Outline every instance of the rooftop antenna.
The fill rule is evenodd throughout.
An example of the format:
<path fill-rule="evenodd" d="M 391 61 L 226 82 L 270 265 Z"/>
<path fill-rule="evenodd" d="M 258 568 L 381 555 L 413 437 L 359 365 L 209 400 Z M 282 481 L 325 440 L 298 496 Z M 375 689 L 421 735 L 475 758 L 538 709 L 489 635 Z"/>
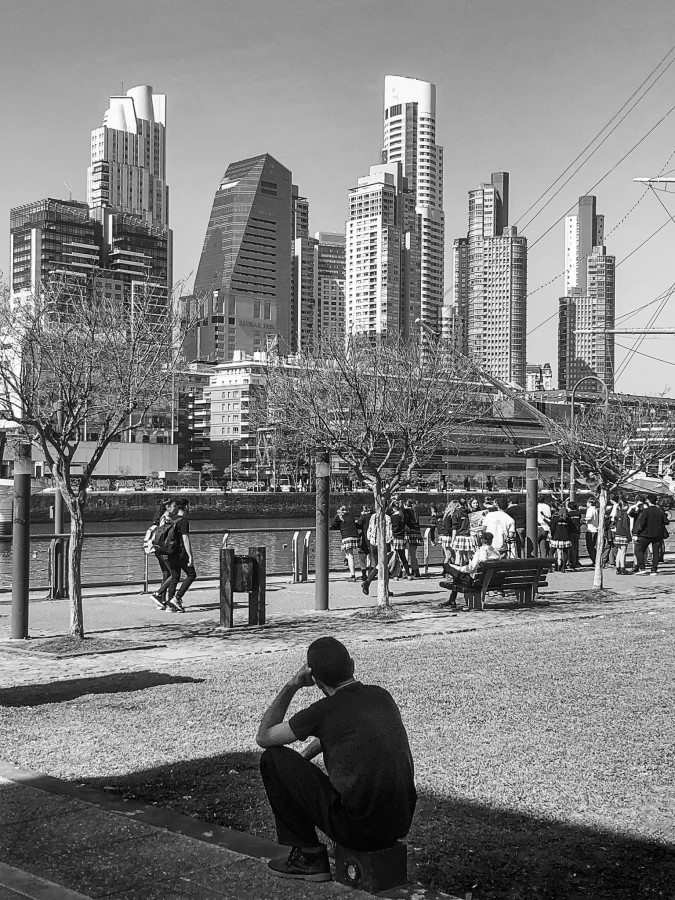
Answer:
<path fill-rule="evenodd" d="M 72 189 L 69 184 L 68 184 L 64 181 L 62 181 L 62 184 L 68 189 L 69 193 L 69 201 L 72 201 Z"/>

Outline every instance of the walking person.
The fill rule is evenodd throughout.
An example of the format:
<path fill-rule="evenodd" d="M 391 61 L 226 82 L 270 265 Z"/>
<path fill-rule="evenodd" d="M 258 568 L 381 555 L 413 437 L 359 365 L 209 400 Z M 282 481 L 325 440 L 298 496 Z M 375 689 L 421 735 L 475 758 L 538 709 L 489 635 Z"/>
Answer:
<path fill-rule="evenodd" d="M 620 499 L 617 504 L 615 512 L 614 525 L 614 542 L 616 549 L 616 558 L 615 562 L 617 575 L 623 575 L 627 574 L 626 565 L 626 555 L 628 546 L 632 540 L 630 520 L 625 502 Z"/>
<path fill-rule="evenodd" d="M 526 555 L 526 508 L 522 499 L 514 496 L 510 500 L 506 511 L 514 521 L 516 533 L 516 553 L 519 558 L 524 558 Z"/>
<path fill-rule="evenodd" d="M 436 530 L 439 520 L 439 516 L 435 504 L 430 504 L 429 521 L 429 537 L 430 545 L 434 547 L 436 540 Z"/>
<path fill-rule="evenodd" d="M 333 637 L 321 637 L 308 647 L 306 664 L 284 685 L 263 716 L 255 740 L 264 751 L 260 760 L 261 776 L 275 820 L 278 842 L 291 850 L 267 863 L 272 872 L 283 877 L 313 882 L 331 881 L 331 873 L 326 846 L 318 840 L 317 828 L 334 841 L 353 850 L 379 850 L 408 835 L 417 799 L 414 781 L 414 767 L 408 739 L 399 708 L 388 691 L 379 686 L 362 684 L 355 678 L 354 663 L 344 645 Z M 285 720 L 288 708 L 297 691 L 316 686 L 324 697 Z M 287 745 L 311 737 L 315 739 L 299 753 Z M 310 761 L 322 752 L 326 773 Z"/>
<path fill-rule="evenodd" d="M 646 507 L 640 512 L 637 523 L 637 540 L 635 549 L 638 571 L 634 574 L 641 575 L 647 575 L 645 564 L 645 554 L 647 549 L 650 545 L 652 549 L 651 575 L 657 575 L 659 562 L 659 543 L 664 540 L 664 535 L 667 529 L 667 518 L 664 512 L 657 504 L 657 496 L 649 495 Z"/>
<path fill-rule="evenodd" d="M 595 565 L 598 538 L 599 522 L 599 513 L 597 501 L 593 497 L 588 500 L 585 516 L 586 532 L 586 548 L 592 565 Z"/>
<path fill-rule="evenodd" d="M 444 552 L 444 563 L 451 563 L 454 558 L 454 553 L 452 549 L 452 539 L 453 535 L 452 518 L 457 502 L 453 500 L 448 502 L 445 508 L 441 522 L 438 529 L 439 542 Z"/>
<path fill-rule="evenodd" d="M 419 562 L 417 558 L 417 548 L 424 545 L 424 541 L 421 532 L 418 509 L 414 499 L 410 498 L 404 502 L 403 512 L 405 521 L 408 550 L 409 564 L 414 578 L 420 578 L 420 569 Z"/>
<path fill-rule="evenodd" d="M 359 559 L 362 569 L 362 580 L 365 580 L 374 563 L 370 553 L 370 547 L 367 534 L 370 520 L 372 513 L 372 509 L 365 504 L 362 507 L 360 515 L 356 521 L 357 529 L 359 533 L 359 545 L 358 549 L 359 555 Z"/>
<path fill-rule="evenodd" d="M 144 536 L 144 551 L 146 555 L 154 555 L 160 567 L 162 575 L 159 589 L 150 595 L 159 609 L 166 610 L 167 606 L 165 581 L 167 585 L 170 580 L 171 572 L 165 555 L 160 552 L 154 544 L 154 538 L 158 528 L 169 522 L 175 515 L 175 499 L 166 499 L 161 502 L 158 512 L 152 524 Z"/>
<path fill-rule="evenodd" d="M 551 529 L 550 528 L 551 508 L 549 504 L 543 501 L 539 501 L 537 508 L 537 537 L 539 556 L 544 558 L 550 556 L 550 545 L 549 545 Z"/>
<path fill-rule="evenodd" d="M 465 498 L 460 498 L 452 516 L 452 542 L 451 547 L 455 554 L 456 565 L 461 566 L 467 564 L 477 546 L 471 534 L 469 513 L 467 507 L 467 503 Z"/>
<path fill-rule="evenodd" d="M 397 499 L 392 502 L 391 507 L 392 548 L 397 556 L 399 564 L 405 572 L 406 578 L 412 579 L 411 570 L 406 555 L 407 544 L 406 533 L 406 523 L 401 501 Z"/>
<path fill-rule="evenodd" d="M 370 551 L 372 567 L 366 578 L 362 581 L 361 588 L 362 592 L 368 596 L 370 584 L 378 576 L 379 542 L 379 525 L 377 515 L 375 511 L 371 516 L 367 529 L 367 535 Z M 385 541 L 387 549 L 387 559 L 393 539 L 391 523 L 391 517 L 385 513 Z M 390 589 L 389 593 L 394 594 Z"/>
<path fill-rule="evenodd" d="M 354 516 L 349 514 L 346 506 L 342 505 L 338 510 L 334 522 L 330 525 L 330 530 L 339 530 L 341 534 L 341 548 L 347 562 L 351 580 L 355 582 L 356 578 L 354 556 L 354 551 L 358 551 L 360 540 L 360 535 L 357 526 L 357 522 Z M 364 570 L 362 573 L 364 579 L 366 575 Z"/>
<path fill-rule="evenodd" d="M 571 571 L 577 571 L 580 567 L 580 557 L 579 552 L 581 529 L 581 513 L 576 502 L 570 499 L 567 503 L 567 508 L 568 529 L 571 545 L 569 549 L 569 567 Z"/>
<path fill-rule="evenodd" d="M 641 511 L 646 507 L 646 496 L 640 495 L 635 502 L 629 506 L 627 511 L 631 525 L 631 533 L 633 544 L 633 550 L 634 556 L 633 565 L 631 570 L 632 574 L 637 573 L 638 567 L 636 553 L 637 541 L 638 537 L 637 532 L 637 525 Z"/>
<path fill-rule="evenodd" d="M 167 597 L 166 606 L 173 611 L 184 613 L 183 597 L 196 578 L 193 556 L 189 531 L 189 501 L 185 498 L 180 498 L 175 501 L 175 516 L 171 522 L 171 528 L 173 532 L 171 543 L 167 540 L 165 554 L 170 572 L 169 579 L 164 581 L 158 592 L 167 591 Z M 184 581 L 180 581 L 181 572 L 185 573 Z"/>
<path fill-rule="evenodd" d="M 562 572 L 566 572 L 571 544 L 568 513 L 567 508 L 554 504 L 550 518 L 551 538 L 550 542 L 551 548 L 555 553 L 556 561 L 556 570 Z"/>

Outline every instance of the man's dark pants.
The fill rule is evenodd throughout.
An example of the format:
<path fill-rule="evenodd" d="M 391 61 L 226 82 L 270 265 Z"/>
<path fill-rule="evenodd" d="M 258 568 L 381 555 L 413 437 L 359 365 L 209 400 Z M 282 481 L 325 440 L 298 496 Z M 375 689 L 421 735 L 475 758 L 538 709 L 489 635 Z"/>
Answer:
<path fill-rule="evenodd" d="M 598 532 L 592 532 L 587 530 L 585 538 L 587 551 L 592 564 L 595 564 L 597 548 L 598 536 Z"/>
<path fill-rule="evenodd" d="M 354 850 L 374 850 L 388 847 L 403 835 L 381 832 L 376 835 L 366 834 L 355 827 L 341 803 L 340 796 L 331 785 L 327 775 L 314 764 L 289 747 L 278 746 L 267 749 L 261 756 L 260 768 L 263 781 L 276 823 L 278 842 L 283 845 L 309 848 L 319 845 L 316 828 L 341 845 Z"/>
<path fill-rule="evenodd" d="M 580 564 L 579 553 L 579 534 L 571 534 L 570 536 L 571 546 L 569 550 L 569 566 L 573 569 L 579 568 Z"/>
<path fill-rule="evenodd" d="M 167 596 L 169 600 L 175 596 L 180 600 L 189 588 L 196 578 L 196 572 L 194 566 L 188 566 L 187 561 L 188 557 L 184 554 L 172 554 L 164 557 L 170 571 L 170 575 L 163 581 L 158 591 L 160 594 L 167 590 Z M 177 591 L 177 587 L 180 580 L 181 570 L 185 572 L 186 577 Z"/>
<path fill-rule="evenodd" d="M 652 544 L 652 557 L 651 572 L 658 572 L 659 553 L 661 538 L 638 537 L 635 543 L 635 555 L 638 568 L 641 570 L 645 570 L 645 557 L 648 546 Z"/>

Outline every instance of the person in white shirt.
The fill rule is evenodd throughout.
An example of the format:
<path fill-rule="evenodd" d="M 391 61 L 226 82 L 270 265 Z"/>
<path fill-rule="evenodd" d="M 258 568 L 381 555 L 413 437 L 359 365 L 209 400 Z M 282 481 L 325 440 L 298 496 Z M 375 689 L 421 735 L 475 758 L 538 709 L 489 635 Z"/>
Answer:
<path fill-rule="evenodd" d="M 492 546 L 502 558 L 515 557 L 516 553 L 516 533 L 514 519 L 506 512 L 507 500 L 503 497 L 499 497 L 496 502 L 498 508 L 487 513 L 483 522 L 483 527 L 494 536 Z"/>
<path fill-rule="evenodd" d="M 597 547 L 599 522 L 599 512 L 597 502 L 594 498 L 590 498 L 588 501 L 585 519 L 586 527 L 586 545 L 587 551 L 593 565 L 595 564 Z"/>
<path fill-rule="evenodd" d="M 500 559 L 500 554 L 493 546 L 493 534 L 488 531 L 484 531 L 478 537 L 480 544 L 467 565 L 457 566 L 444 562 L 443 569 L 444 573 L 452 576 L 452 585 L 448 600 L 439 605 L 444 606 L 456 607 L 456 599 L 459 588 L 463 586 L 473 586 L 481 583 L 483 575 L 477 572 L 478 568 L 482 562 L 492 559 Z"/>
<path fill-rule="evenodd" d="M 537 519 L 538 533 L 537 537 L 540 557 L 548 557 L 550 554 L 550 539 L 551 535 L 550 522 L 552 513 L 550 505 L 545 502 L 539 502 L 537 506 Z"/>

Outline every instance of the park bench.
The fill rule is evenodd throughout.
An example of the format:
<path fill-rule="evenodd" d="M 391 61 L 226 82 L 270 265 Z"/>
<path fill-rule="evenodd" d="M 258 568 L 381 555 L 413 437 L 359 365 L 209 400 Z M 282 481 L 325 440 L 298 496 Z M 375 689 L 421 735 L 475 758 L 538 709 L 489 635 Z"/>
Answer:
<path fill-rule="evenodd" d="M 511 590 L 515 592 L 519 606 L 532 605 L 539 588 L 547 586 L 545 577 L 555 564 L 554 558 L 541 558 L 493 560 L 481 562 L 476 573 L 485 577 L 475 585 L 459 585 L 458 591 L 463 592 L 466 605 L 471 609 L 483 610 L 487 592 Z M 440 586 L 449 590 L 453 587 L 453 581 L 441 581 Z"/>

